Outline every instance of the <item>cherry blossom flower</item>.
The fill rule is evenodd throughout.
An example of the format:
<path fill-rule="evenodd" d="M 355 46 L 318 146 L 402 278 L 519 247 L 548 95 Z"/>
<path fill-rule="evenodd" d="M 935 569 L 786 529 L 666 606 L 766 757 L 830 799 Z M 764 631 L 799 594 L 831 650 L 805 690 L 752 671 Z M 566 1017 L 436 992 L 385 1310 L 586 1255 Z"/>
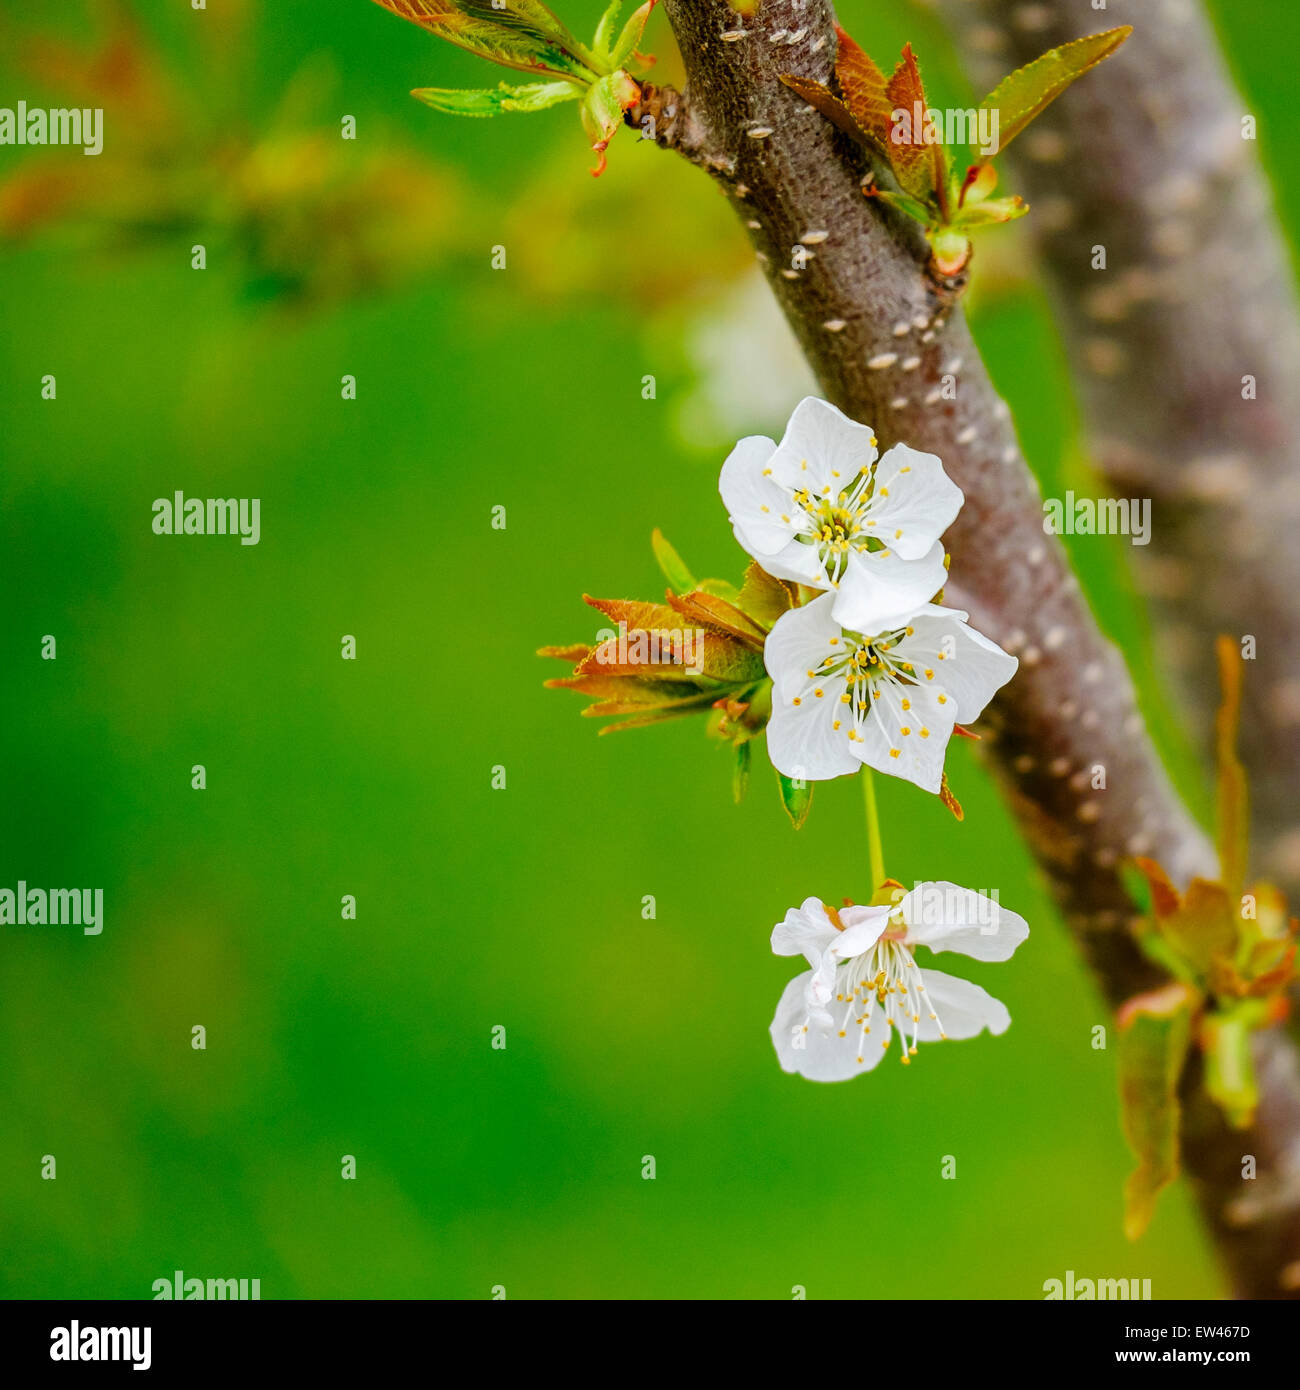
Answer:
<path fill-rule="evenodd" d="M 946 475 L 939 457 L 898 444 L 878 459 L 875 434 L 825 401 L 808 396 L 795 407 L 780 445 L 761 435 L 741 439 L 724 464 L 719 485 L 738 542 L 771 575 L 835 593 L 835 616 L 845 626 L 874 631 L 898 622 L 937 594 L 945 580 L 944 550 L 939 538 L 962 507 L 963 493 Z"/>
<path fill-rule="evenodd" d="M 968 625 L 966 612 L 924 603 L 894 624 L 865 632 L 843 629 L 834 616 L 835 596 L 828 594 L 780 616 L 766 640 L 764 660 L 773 682 L 772 714 L 767 730 L 769 756 L 777 769 L 788 777 L 819 781 L 855 772 L 862 764 L 911 781 L 932 793 L 940 792 L 946 747 L 955 725 L 976 720 L 997 690 L 1016 672 L 1018 661 Z"/>
<path fill-rule="evenodd" d="M 922 945 L 932 952 L 953 951 L 987 962 L 1007 960 L 1029 934 L 1024 919 L 1000 906 L 995 899 L 945 881 L 921 883 L 894 904 L 833 909 L 811 896 L 772 930 L 772 950 L 779 955 L 804 955 L 811 968 L 789 981 L 769 1029 L 783 1070 L 817 1081 L 841 1081 L 874 1068 L 889 1049 L 897 1031 L 902 1062 L 909 1062 L 920 1042 L 969 1039 L 986 1030 L 998 1036 L 1011 1024 L 1007 1007 L 974 983 L 916 964 L 915 949 Z"/>

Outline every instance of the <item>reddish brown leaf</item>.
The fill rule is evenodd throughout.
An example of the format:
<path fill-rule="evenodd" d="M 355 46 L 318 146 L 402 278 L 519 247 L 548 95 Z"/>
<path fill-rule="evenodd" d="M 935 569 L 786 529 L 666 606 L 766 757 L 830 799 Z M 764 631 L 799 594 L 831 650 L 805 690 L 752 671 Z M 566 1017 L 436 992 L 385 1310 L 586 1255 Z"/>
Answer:
<path fill-rule="evenodd" d="M 1230 892 L 1239 893 L 1244 882 L 1248 852 L 1249 822 L 1248 794 L 1245 773 L 1236 751 L 1241 699 L 1242 657 L 1237 643 L 1230 637 L 1221 635 L 1217 640 L 1216 649 L 1222 697 L 1216 720 L 1218 847 L 1223 881 Z"/>
<path fill-rule="evenodd" d="M 710 626 L 737 639 L 754 650 L 762 651 L 766 633 L 757 623 L 734 604 L 718 596 L 697 590 L 687 595 L 667 595 L 672 610 L 698 623 Z"/>
<path fill-rule="evenodd" d="M 1181 900 L 1180 896 L 1160 864 L 1148 858 L 1138 857 L 1134 862 L 1146 878 L 1152 892 L 1153 910 L 1157 919 L 1169 916 L 1178 910 Z"/>
<path fill-rule="evenodd" d="M 857 126 L 887 150 L 890 141 L 892 104 L 889 99 L 886 78 L 870 57 L 851 37 L 847 32 L 837 25 L 838 46 L 836 75 L 844 96 L 844 103 Z"/>
<path fill-rule="evenodd" d="M 887 138 L 890 163 L 904 190 L 925 203 L 943 193 L 943 157 L 941 144 L 927 144 L 926 135 L 928 106 L 920 73 L 912 48 L 909 43 L 904 48 L 902 57 L 886 87 L 886 96 L 890 109 L 891 123 Z M 907 112 L 909 121 L 894 126 L 892 112 L 900 109 Z"/>
<path fill-rule="evenodd" d="M 856 122 L 845 104 L 822 84 L 789 74 L 780 74 L 780 81 L 794 91 L 852 139 L 860 143 L 877 143 Z"/>
<path fill-rule="evenodd" d="M 579 643 L 566 646 L 546 646 L 538 649 L 537 656 L 550 657 L 575 663 L 584 660 L 593 650 L 591 643 Z"/>

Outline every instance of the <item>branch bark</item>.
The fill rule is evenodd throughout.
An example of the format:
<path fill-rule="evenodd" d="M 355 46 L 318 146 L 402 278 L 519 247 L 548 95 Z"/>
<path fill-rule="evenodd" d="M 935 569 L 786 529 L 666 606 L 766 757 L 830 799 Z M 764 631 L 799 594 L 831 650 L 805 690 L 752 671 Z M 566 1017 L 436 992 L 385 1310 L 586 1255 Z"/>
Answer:
<path fill-rule="evenodd" d="M 1251 140 L 1243 139 L 1242 119 L 1249 111 L 1223 69 L 1214 35 L 1198 0 L 1179 0 L 1157 14 L 1139 0 L 1112 0 L 1103 14 L 1066 0 L 943 0 L 974 77 L 989 85 L 1049 47 L 1105 26 L 1132 22 L 1135 32 L 1121 50 L 1056 103 L 1011 150 L 1016 190 L 1029 193 L 1045 271 L 1080 394 L 1093 457 L 1117 495 L 1153 499 L 1152 544 L 1135 552 L 1137 580 L 1152 602 L 1160 654 L 1207 747 L 1217 693 L 1211 654 L 1216 633 L 1257 636 L 1258 651 L 1243 710 L 1242 755 L 1252 780 L 1257 868 L 1300 897 L 1300 839 L 1294 790 L 1300 777 L 1300 548 L 1293 542 L 1300 519 L 1300 436 L 1292 417 L 1300 392 L 1300 319 L 1289 263 Z M 1095 247 L 1105 247 L 1106 269 L 1092 269 Z M 1245 377 L 1254 378 L 1257 399 L 1242 399 Z"/>
<path fill-rule="evenodd" d="M 1127 929 L 1134 913 L 1116 868 L 1127 855 L 1152 854 L 1178 881 L 1215 871 L 1213 852 L 1174 794 L 1147 737 L 1123 661 L 1097 628 L 1057 539 L 1043 533 L 1039 492 L 1017 443 L 1008 408 L 995 393 L 953 292 L 925 274 L 926 246 L 915 224 L 898 220 L 861 192 L 861 156 L 778 80 L 785 71 L 826 82 L 833 72 L 834 14 L 827 0 L 764 0 L 756 14 L 742 20 L 721 0 L 664 0 L 688 70 L 686 89 L 674 102 L 693 133 L 688 157 L 709 170 L 748 229 L 768 279 L 829 399 L 856 419 L 870 422 L 885 448 L 899 440 L 938 454 L 966 495 L 965 507 L 945 538 L 954 560 L 947 601 L 969 610 L 975 626 L 1021 658 L 1021 670 L 987 713 L 982 730 L 996 777 L 1107 1000 L 1113 1004 L 1158 981 Z M 1281 1297 L 1300 1281 L 1300 1215 L 1289 1199 L 1300 1184 L 1300 1085 L 1292 1043 L 1276 1029 L 1257 1042 L 1266 1100 L 1254 1131 L 1231 1133 L 1188 1078 L 1184 1163 L 1238 1292 L 1259 1297 Z M 1255 1153 L 1264 1181 L 1251 1190 L 1273 1194 L 1264 1211 L 1242 1212 L 1241 1158 Z M 958 380 L 956 400 L 939 396 L 945 375 Z M 1106 791 L 1092 791 L 1092 768 L 1105 767 Z"/>

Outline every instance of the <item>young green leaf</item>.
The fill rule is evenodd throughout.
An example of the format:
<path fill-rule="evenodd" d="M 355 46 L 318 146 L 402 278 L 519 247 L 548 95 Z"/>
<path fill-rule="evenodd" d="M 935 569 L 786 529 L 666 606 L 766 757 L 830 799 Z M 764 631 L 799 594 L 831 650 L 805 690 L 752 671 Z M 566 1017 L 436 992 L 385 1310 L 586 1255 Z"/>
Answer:
<path fill-rule="evenodd" d="M 446 113 L 478 117 L 487 117 L 503 112 L 529 112 L 538 111 L 565 101 L 578 99 L 582 94 L 581 88 L 570 82 L 513 86 L 502 83 L 497 89 L 465 90 L 429 88 L 413 90 L 412 95 L 431 108 Z"/>
<path fill-rule="evenodd" d="M 1202 1044 L 1205 1050 L 1205 1084 L 1207 1093 L 1223 1112 L 1230 1125 L 1239 1129 L 1248 1127 L 1252 1121 L 1259 1100 L 1250 1043 L 1250 1026 L 1248 1018 L 1237 1014 L 1221 1015 L 1211 1014 L 1205 1019 L 1202 1029 Z"/>
<path fill-rule="evenodd" d="M 735 762 L 733 772 L 733 798 L 736 804 L 741 804 L 748 787 L 751 763 L 751 742 L 746 739 L 735 744 Z"/>
<path fill-rule="evenodd" d="M 582 47 L 570 38 L 562 38 L 521 22 L 507 24 L 500 18 L 508 12 L 492 11 L 489 3 L 478 8 L 497 17 L 493 19 L 481 18 L 468 12 L 464 0 L 375 0 L 383 7 L 452 43 L 502 66 L 532 73 L 547 72 L 586 83 L 593 79 L 594 74 L 579 54 Z"/>
<path fill-rule="evenodd" d="M 810 810 L 814 784 L 806 781 L 797 786 L 793 780 L 778 772 L 782 803 L 795 829 L 800 829 L 807 819 Z"/>
<path fill-rule="evenodd" d="M 583 98 L 581 113 L 584 127 L 593 149 L 599 156 L 598 166 L 590 172 L 597 177 L 606 167 L 605 151 L 610 140 L 623 123 L 623 113 L 640 98 L 640 88 L 626 72 L 618 70 L 600 78 L 588 88 Z"/>
<path fill-rule="evenodd" d="M 797 591 L 793 582 L 778 579 L 770 575 L 755 561 L 751 561 L 745 572 L 742 588 L 735 598 L 736 606 L 749 618 L 765 631 L 769 631 L 781 615 L 796 605 Z"/>
<path fill-rule="evenodd" d="M 1122 26 L 1072 41 L 1049 51 L 1007 77 L 981 103 L 980 110 L 997 111 L 999 151 L 1004 150 L 1019 133 L 1080 76 L 1112 54 L 1132 33 L 1132 26 Z"/>
<path fill-rule="evenodd" d="M 611 66 L 616 69 L 624 67 L 632 59 L 640 42 L 651 12 L 657 0 L 647 0 L 628 19 L 617 43 L 613 48 L 610 55 Z"/>
<path fill-rule="evenodd" d="M 583 46 L 576 37 L 541 0 L 502 0 L 499 4 L 491 0 L 445 0 L 449 4 L 474 19 L 508 28 L 516 29 L 557 45 L 577 55 L 583 53 Z"/>
<path fill-rule="evenodd" d="M 622 7 L 622 0 L 610 0 L 610 3 L 604 12 L 598 24 L 593 43 L 593 47 L 597 55 L 608 59 L 612 54 L 617 20 Z"/>
<path fill-rule="evenodd" d="M 1124 1229 L 1129 1239 L 1137 1239 L 1149 1225 L 1158 1194 L 1178 1173 L 1180 1108 L 1177 1089 L 1191 1037 L 1192 1008 L 1198 996 L 1184 984 L 1172 984 L 1129 1000 L 1120 1011 L 1118 1022 L 1118 1060 L 1121 1094 L 1121 1116 L 1125 1135 L 1139 1163 L 1126 1182 Z"/>
<path fill-rule="evenodd" d="M 1018 195 L 995 199 L 986 199 L 969 203 L 958 212 L 953 225 L 965 229 L 1008 222 L 1024 215 L 1029 211 L 1029 206 Z"/>
<path fill-rule="evenodd" d="M 679 593 L 689 593 L 696 588 L 696 581 L 676 550 L 667 540 L 659 529 L 655 527 L 651 540 L 654 553 L 661 570 L 670 585 Z"/>

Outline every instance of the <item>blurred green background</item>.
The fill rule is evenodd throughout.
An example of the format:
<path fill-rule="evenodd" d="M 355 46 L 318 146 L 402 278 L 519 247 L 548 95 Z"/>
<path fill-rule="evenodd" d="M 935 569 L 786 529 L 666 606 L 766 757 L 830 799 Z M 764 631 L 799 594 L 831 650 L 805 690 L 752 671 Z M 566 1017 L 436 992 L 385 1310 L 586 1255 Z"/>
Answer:
<path fill-rule="evenodd" d="M 793 964 L 769 955 L 770 925 L 803 896 L 864 896 L 868 869 L 857 785 L 822 785 L 804 831 L 791 831 L 761 758 L 745 804 L 731 805 L 729 760 L 694 720 L 601 740 L 534 649 L 590 637 L 600 624 L 580 595 L 653 596 L 663 588 L 647 542 L 658 523 L 698 573 L 737 578 L 743 563 L 715 490 L 720 459 L 738 433 L 776 432 L 805 385 L 729 210 L 697 172 L 621 133 L 597 182 L 572 108 L 476 123 L 437 115 L 408 99 L 410 87 L 495 81 L 476 61 L 367 4 L 63 6 L 47 17 L 5 2 L 1 104 L 64 104 L 80 83 L 107 94 L 104 155 L 0 149 L 2 662 L 0 885 L 103 887 L 106 929 L 0 929 L 0 1288 L 6 1296 L 147 1297 L 160 1276 L 259 1277 L 265 1297 L 635 1297 L 987 1297 L 1038 1297 L 1052 1276 L 1150 1277 L 1156 1297 L 1219 1295 L 1223 1286 L 1181 1187 L 1137 1247 L 1120 1234 L 1120 1186 L 1130 1164 L 1117 1125 L 1113 1053 L 1090 1046 L 1104 1012 L 968 744 L 949 759 L 967 822 L 900 782 L 881 786 L 889 872 L 994 887 L 1034 928 L 1014 962 L 968 971 L 1011 1007 L 1007 1036 L 939 1048 L 849 1084 L 823 1088 L 779 1072 L 766 1028 Z M 1056 334 L 1015 228 L 989 234 L 971 312 L 1045 489 L 1088 486 Z M 1290 221 L 1300 212 L 1292 65 L 1300 12 L 1285 2 L 1222 4 L 1216 16 Z M 874 52 L 916 42 L 938 105 L 968 98 L 941 27 L 924 8 L 846 0 L 842 20 Z M 1118 541 L 1087 540 L 1073 554 L 1106 626 L 1129 652 L 1149 710 L 1163 711 Z M 175 492 L 261 498 L 262 542 L 154 536 L 150 503 Z M 1187 751 L 1165 737 L 1176 778 L 1203 809 Z M 560 11 L 582 33 L 595 25 L 594 0 L 564 0 Z M 658 13 L 645 47 L 671 49 Z"/>

